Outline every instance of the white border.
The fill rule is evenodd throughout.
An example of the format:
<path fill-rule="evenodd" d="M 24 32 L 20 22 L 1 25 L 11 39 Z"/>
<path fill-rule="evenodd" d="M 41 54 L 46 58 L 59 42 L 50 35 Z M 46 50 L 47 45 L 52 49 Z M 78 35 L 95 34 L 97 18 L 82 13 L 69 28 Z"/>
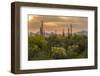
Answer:
<path fill-rule="evenodd" d="M 70 9 L 63 9 L 51 8 L 53 9 L 49 8 L 33 7 L 21 7 L 20 10 L 20 19 L 21 17 L 20 26 L 20 34 L 21 32 L 20 37 L 20 68 L 21 70 L 30 69 L 36 69 L 51 68 L 69 67 L 82 66 L 94 65 L 94 11 L 80 10 L 72 9 L 74 10 Z M 73 59 L 57 60 L 51 60 L 35 61 L 28 61 L 28 22 L 27 18 L 28 20 L 27 15 L 30 14 L 45 15 L 51 15 L 66 16 L 75 16 L 88 17 L 88 58 L 86 59 Z"/>

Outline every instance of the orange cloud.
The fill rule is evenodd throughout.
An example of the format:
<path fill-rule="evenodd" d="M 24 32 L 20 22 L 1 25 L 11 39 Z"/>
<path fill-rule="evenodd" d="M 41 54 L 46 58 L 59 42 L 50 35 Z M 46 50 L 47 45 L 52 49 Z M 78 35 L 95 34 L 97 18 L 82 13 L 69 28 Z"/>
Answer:
<path fill-rule="evenodd" d="M 62 33 L 63 28 L 66 33 L 68 32 L 68 29 L 71 23 L 73 26 L 73 32 L 78 32 L 79 31 L 86 30 L 87 32 L 88 22 L 88 18 L 86 17 L 71 17 L 67 16 L 69 17 L 65 16 L 66 17 L 60 16 L 43 16 L 29 15 L 28 20 L 28 24 L 29 32 L 38 32 L 40 29 L 40 27 L 43 21 L 44 29 L 45 31 L 50 32 L 55 32 L 56 31 L 58 33 Z"/>

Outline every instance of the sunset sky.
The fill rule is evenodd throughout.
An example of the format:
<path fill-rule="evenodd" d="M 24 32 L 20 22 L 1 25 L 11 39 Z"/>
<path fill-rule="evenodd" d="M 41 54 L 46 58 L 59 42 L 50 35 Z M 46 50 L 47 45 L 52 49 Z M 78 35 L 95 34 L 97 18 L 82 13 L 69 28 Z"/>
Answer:
<path fill-rule="evenodd" d="M 56 33 L 61 34 L 63 29 L 64 29 L 65 33 L 69 32 L 68 31 L 68 26 L 69 28 L 71 24 L 73 28 L 72 29 L 73 33 L 81 31 L 87 31 L 88 27 L 88 18 L 86 17 L 76 17 L 62 16 L 47 16 L 33 15 L 28 15 L 28 26 L 29 32 L 34 32 L 32 33 L 39 32 L 41 24 L 41 21 L 43 21 L 44 28 L 45 32 L 51 33 L 49 32 L 55 32 L 56 30 Z"/>

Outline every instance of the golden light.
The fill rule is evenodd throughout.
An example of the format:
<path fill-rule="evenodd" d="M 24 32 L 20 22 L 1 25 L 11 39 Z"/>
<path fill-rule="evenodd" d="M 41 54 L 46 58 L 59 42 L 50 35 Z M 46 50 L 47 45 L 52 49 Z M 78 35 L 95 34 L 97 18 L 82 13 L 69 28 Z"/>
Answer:
<path fill-rule="evenodd" d="M 58 25 L 52 22 L 47 22 L 49 23 L 44 23 L 45 25 L 51 27 L 49 26 L 53 27 Z"/>
<path fill-rule="evenodd" d="M 33 20 L 33 16 L 29 16 L 29 21 Z"/>
<path fill-rule="evenodd" d="M 59 17 L 60 19 L 67 20 L 73 20 L 73 18 L 71 17 Z"/>

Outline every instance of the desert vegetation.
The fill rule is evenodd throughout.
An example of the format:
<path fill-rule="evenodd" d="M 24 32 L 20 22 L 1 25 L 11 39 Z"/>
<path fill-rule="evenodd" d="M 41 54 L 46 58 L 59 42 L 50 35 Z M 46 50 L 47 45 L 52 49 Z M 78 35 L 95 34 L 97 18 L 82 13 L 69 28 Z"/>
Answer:
<path fill-rule="evenodd" d="M 40 35 L 29 35 L 28 38 L 28 59 L 31 60 L 45 60 L 60 59 L 74 59 L 85 58 L 89 57 L 87 55 L 87 47 L 88 49 L 87 44 L 88 44 L 87 41 L 87 36 L 85 35 L 75 34 L 67 36 L 60 35 L 56 34 L 52 34 L 48 37 L 47 37 Z"/>

